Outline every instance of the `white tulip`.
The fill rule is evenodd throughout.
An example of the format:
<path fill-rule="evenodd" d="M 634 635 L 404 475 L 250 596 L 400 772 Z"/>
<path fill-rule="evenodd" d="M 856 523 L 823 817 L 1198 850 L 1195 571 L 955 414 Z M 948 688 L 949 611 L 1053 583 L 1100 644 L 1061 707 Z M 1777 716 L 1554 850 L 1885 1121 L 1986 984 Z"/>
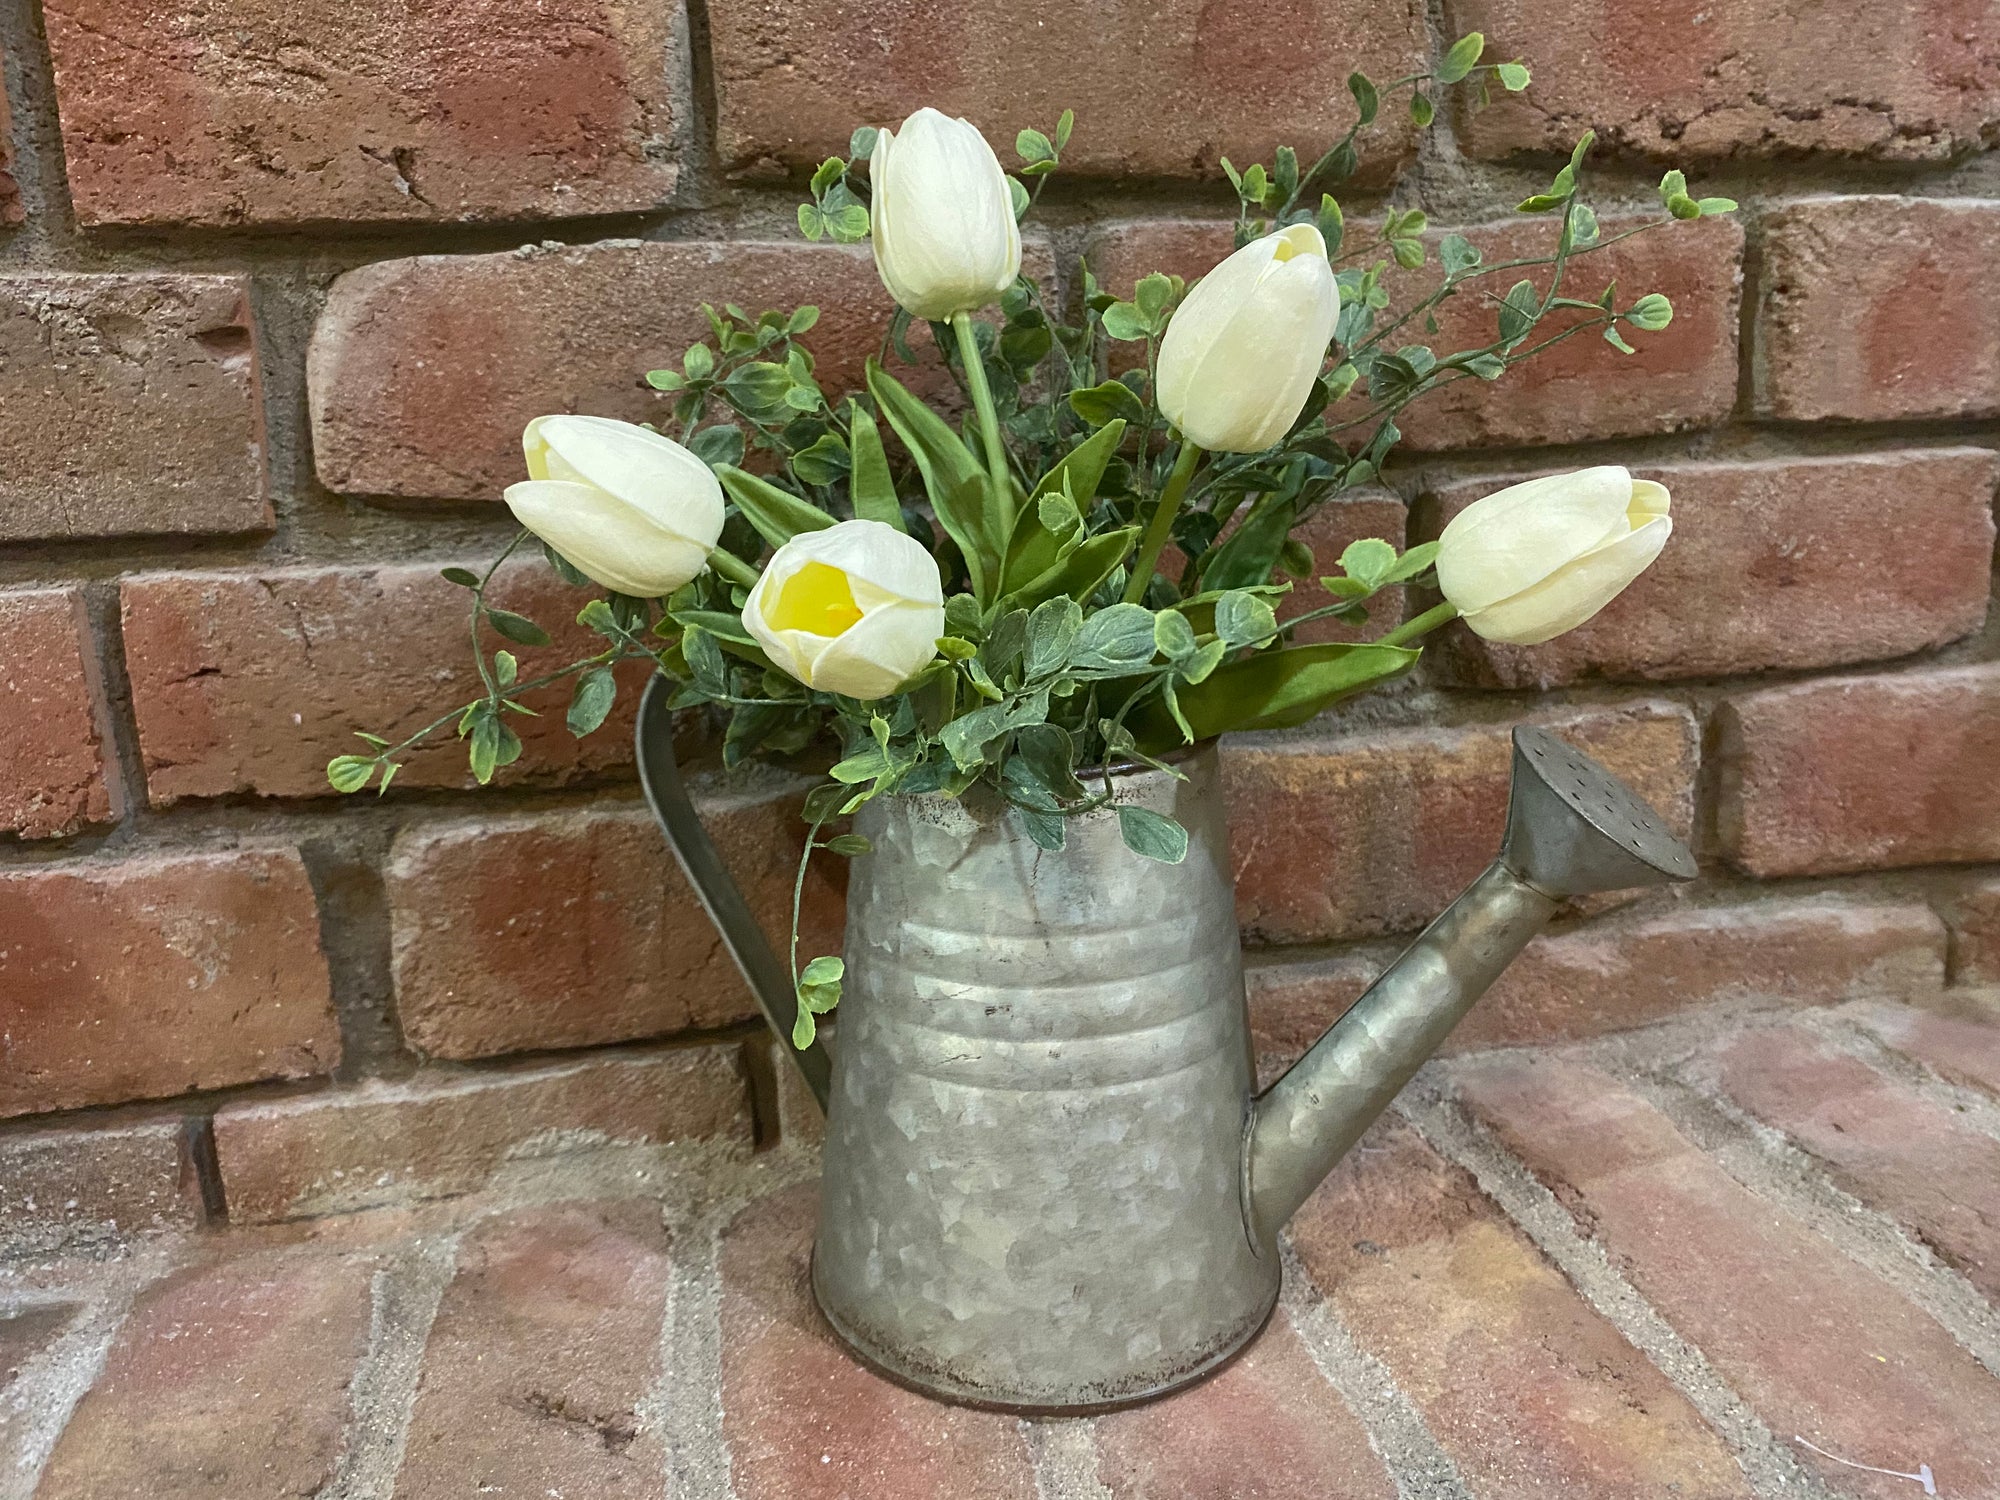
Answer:
<path fill-rule="evenodd" d="M 1019 273 L 1021 249 L 1009 185 L 994 152 L 974 125 L 925 107 L 905 119 L 900 131 L 880 130 L 870 158 L 871 238 L 879 276 L 895 300 L 915 317 L 939 322 L 989 305 L 1013 284 Z"/>
<path fill-rule="evenodd" d="M 1320 232 L 1310 224 L 1298 224 L 1259 239 L 1232 253 L 1189 291 L 1167 327 L 1157 358 L 1159 407 L 1189 441 L 1212 451 L 1258 452 L 1277 442 L 1297 419 L 1325 359 L 1339 313 L 1339 291 Z"/>
<path fill-rule="evenodd" d="M 934 659 L 945 624 L 942 580 L 934 558 L 918 541 L 882 522 L 856 519 L 795 536 L 774 553 L 745 604 L 742 622 L 777 668 L 813 689 L 864 699 L 884 697 Z"/>
<path fill-rule="evenodd" d="M 522 438 L 531 479 L 507 487 L 504 499 L 519 521 L 590 578 L 622 594 L 651 598 L 672 593 L 703 570 L 724 524 L 724 498 L 717 478 L 700 458 L 666 437 L 634 424 L 590 416 L 554 415 L 530 421 Z"/>
<path fill-rule="evenodd" d="M 1633 479 L 1624 467 L 1604 466 L 1522 482 L 1478 500 L 1454 517 L 1441 532 L 1436 566 L 1439 588 L 1473 631 L 1486 639 L 1521 645 L 1538 644 L 1583 624 L 1613 599 L 1655 560 L 1671 534 L 1670 493 L 1659 483 Z"/>

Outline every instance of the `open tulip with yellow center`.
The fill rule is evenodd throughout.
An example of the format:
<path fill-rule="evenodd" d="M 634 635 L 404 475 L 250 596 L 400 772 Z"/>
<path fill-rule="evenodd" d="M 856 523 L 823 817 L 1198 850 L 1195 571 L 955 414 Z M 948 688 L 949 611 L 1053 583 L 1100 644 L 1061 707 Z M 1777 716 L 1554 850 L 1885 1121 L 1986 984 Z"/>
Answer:
<path fill-rule="evenodd" d="M 1296 420 L 1323 365 L 1339 313 L 1339 291 L 1322 236 L 1312 224 L 1297 224 L 1244 245 L 1209 272 L 1186 296 L 1165 330 L 1157 359 L 1159 408 L 1186 438 L 1205 450 L 1249 453 L 1261 451 L 1281 439 Z"/>
<path fill-rule="evenodd" d="M 869 160 L 871 240 L 879 275 L 896 301 L 916 317 L 941 322 L 991 304 L 1015 282 L 1022 252 L 1009 185 L 996 155 L 975 126 L 927 107 L 909 116 L 899 130 L 881 129 Z"/>
<path fill-rule="evenodd" d="M 660 434 L 631 423 L 589 416 L 554 415 L 530 421 L 522 438 L 530 479 L 507 487 L 503 498 L 520 522 L 587 576 L 620 593 L 649 599 L 671 593 L 704 570 L 724 524 L 724 500 L 719 481 L 700 457 Z"/>
<path fill-rule="evenodd" d="M 915 539 L 881 522 L 856 519 L 797 535 L 776 550 L 745 604 L 741 620 L 775 666 L 810 688 L 864 700 L 885 697 L 934 659 L 945 624 L 942 579 L 933 556 Z"/>
<path fill-rule="evenodd" d="M 1583 624 L 1610 602 L 1656 559 L 1672 532 L 1669 492 L 1659 483 L 1633 479 L 1624 467 L 1602 466 L 1523 482 L 1478 500 L 1454 517 L 1440 535 L 1436 566 L 1439 588 L 1472 630 L 1486 639 L 1521 645 L 1536 645 Z"/>

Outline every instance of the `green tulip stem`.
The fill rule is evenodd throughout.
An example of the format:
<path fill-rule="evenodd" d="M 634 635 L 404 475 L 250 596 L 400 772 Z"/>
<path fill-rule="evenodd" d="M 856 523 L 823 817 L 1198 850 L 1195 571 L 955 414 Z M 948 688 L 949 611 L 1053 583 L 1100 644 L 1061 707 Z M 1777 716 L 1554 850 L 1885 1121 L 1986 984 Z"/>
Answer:
<path fill-rule="evenodd" d="M 1011 537 L 1015 517 L 1009 464 L 996 409 L 977 342 L 970 312 L 959 312 L 952 317 L 967 386 L 978 414 L 991 485 L 1001 524 L 998 533 L 1002 538 Z"/>
<path fill-rule="evenodd" d="M 1183 436 L 1175 464 L 1148 525 L 1123 596 L 1124 603 L 1139 603 L 1152 577 L 1159 558 L 1171 536 L 1172 524 L 1179 510 L 1202 451 L 1199 446 Z"/>
<path fill-rule="evenodd" d="M 1380 646 L 1400 646 L 1450 622 L 1459 617 L 1460 610 L 1447 600 L 1427 610 L 1385 634 L 1372 644 Z"/>
<path fill-rule="evenodd" d="M 717 546 L 711 549 L 708 555 L 710 566 L 718 573 L 732 582 L 747 587 L 754 587 L 760 579 L 759 569 Z"/>

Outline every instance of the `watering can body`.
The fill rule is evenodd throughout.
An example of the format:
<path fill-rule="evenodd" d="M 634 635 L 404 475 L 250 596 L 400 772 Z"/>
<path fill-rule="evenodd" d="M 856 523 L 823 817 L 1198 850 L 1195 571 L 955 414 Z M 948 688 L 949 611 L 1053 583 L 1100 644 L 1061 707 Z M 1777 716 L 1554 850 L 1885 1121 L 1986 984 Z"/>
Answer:
<path fill-rule="evenodd" d="M 1134 855 L 1109 809 L 1068 819 L 1063 850 L 1041 850 L 993 795 L 878 797 L 856 815 L 872 851 L 852 862 L 838 1047 L 795 1059 L 828 1115 L 812 1289 L 831 1326 L 863 1360 L 902 1382 L 947 1399 L 1023 1411 L 1078 1412 L 1164 1395 L 1219 1367 L 1259 1331 L 1278 1299 L 1280 1227 L 1568 894 L 1689 876 L 1693 862 L 1635 797 L 1550 735 L 1519 731 L 1510 829 L 1502 856 L 1279 1083 L 1257 1096 L 1217 755 L 1204 745 L 1165 770 L 1114 771 L 1118 802 L 1173 816 L 1189 833 L 1187 858 L 1171 866 Z M 781 1035 L 789 1035 L 793 997 L 680 792 L 661 694 L 640 717 L 641 772 L 674 846 Z"/>

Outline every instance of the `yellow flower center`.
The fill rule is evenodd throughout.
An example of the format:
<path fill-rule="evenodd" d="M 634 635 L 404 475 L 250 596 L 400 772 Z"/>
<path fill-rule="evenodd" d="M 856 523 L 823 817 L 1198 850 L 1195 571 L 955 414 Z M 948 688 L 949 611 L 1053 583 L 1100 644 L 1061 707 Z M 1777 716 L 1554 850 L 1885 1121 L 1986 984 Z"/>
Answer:
<path fill-rule="evenodd" d="M 1272 257 L 1273 261 L 1279 263 L 1287 262 L 1302 251 L 1302 247 L 1290 238 L 1280 236 L 1274 245 Z"/>
<path fill-rule="evenodd" d="M 846 575 L 838 569 L 816 560 L 809 561 L 781 586 L 768 618 L 771 627 L 781 630 L 798 630 L 825 637 L 836 637 L 863 619 L 863 612 L 855 601 Z"/>

